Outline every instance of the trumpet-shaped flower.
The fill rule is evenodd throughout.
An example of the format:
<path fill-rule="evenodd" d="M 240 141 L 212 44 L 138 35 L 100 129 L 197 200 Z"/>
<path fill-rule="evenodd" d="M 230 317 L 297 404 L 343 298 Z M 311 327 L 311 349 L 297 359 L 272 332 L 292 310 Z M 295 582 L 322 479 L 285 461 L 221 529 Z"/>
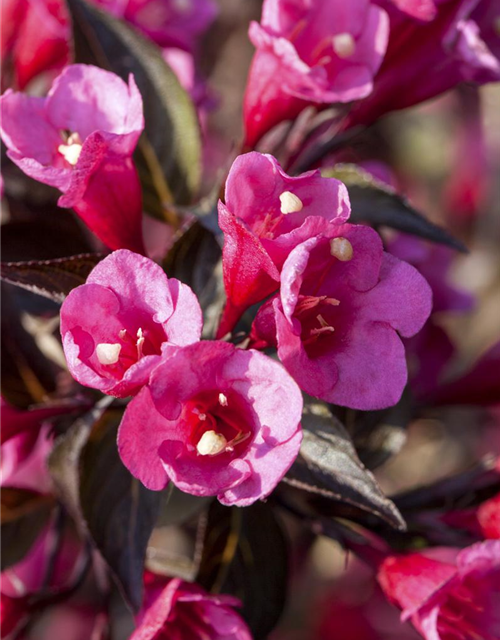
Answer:
<path fill-rule="evenodd" d="M 372 90 L 373 78 L 381 64 L 387 45 L 389 33 L 389 19 L 386 11 L 367 0 L 354 0 L 347 2 L 339 0 L 265 0 L 260 24 L 253 22 L 248 35 L 257 49 L 251 68 L 246 91 L 244 109 L 247 145 L 253 147 L 266 132 L 284 120 L 294 119 L 307 105 L 314 104 L 323 107 L 333 103 L 347 103 L 367 96 Z"/>
<path fill-rule="evenodd" d="M 197 638 L 208 640 L 251 640 L 251 635 L 245 623 L 233 609 L 241 604 L 239 600 L 231 596 L 207 594 L 200 586 L 175 578 L 170 580 L 147 571 L 144 576 L 145 590 L 145 599 L 144 604 L 137 618 L 137 628 L 129 640 L 165 640 L 170 637 L 179 640 L 190 640 Z"/>
<path fill-rule="evenodd" d="M 410 620 L 425 640 L 449 640 L 457 638 L 480 638 L 490 640 L 500 636 L 500 540 L 493 540 L 473 545 L 460 551 L 452 549 L 442 549 L 430 554 L 411 553 L 405 556 L 391 556 L 384 561 L 379 572 L 378 579 L 387 597 L 402 610 L 402 620 Z"/>
<path fill-rule="evenodd" d="M 378 409 L 393 405 L 399 400 L 407 379 L 407 370 L 404 346 L 398 334 L 407 337 L 417 333 L 428 318 L 431 308 L 431 289 L 415 268 L 383 252 L 381 240 L 376 232 L 368 227 L 344 224 L 306 241 L 291 252 L 282 269 L 280 294 L 269 301 L 258 311 L 251 334 L 255 346 L 277 345 L 279 358 L 304 391 L 332 403 L 364 410 Z"/>
<path fill-rule="evenodd" d="M 269 495 L 297 457 L 302 437 L 300 423 L 302 408 L 302 398 L 299 388 L 282 366 L 263 354 L 252 350 L 243 351 L 228 343 L 216 341 L 203 341 L 174 351 L 152 374 L 150 382 L 128 406 L 119 430 L 118 447 L 123 462 L 134 476 L 151 490 L 161 490 L 171 481 L 183 491 L 200 496 L 216 495 L 223 504 L 245 506 Z"/>
<path fill-rule="evenodd" d="M 168 279 L 163 270 L 150 260 L 127 250 L 118 250 L 94 267 L 85 284 L 72 290 L 61 307 L 61 330 L 63 346 L 70 371 L 74 378 L 83 385 L 99 389 L 108 394 L 123 397 L 134 394 L 147 382 L 152 368 L 158 364 L 166 345 L 187 345 L 199 340 L 202 326 L 202 315 L 196 296 L 189 287 L 172 278 Z"/>
<path fill-rule="evenodd" d="M 128 85 L 116 75 L 96 67 L 78 64 L 66 67 L 54 82 L 46 98 L 33 97 L 8 90 L 0 99 L 2 119 L 1 136 L 8 149 L 8 156 L 30 177 L 57 188 L 63 193 L 58 202 L 61 207 L 73 208 L 93 232 L 112 249 L 127 248 L 144 253 L 142 238 L 142 199 L 139 178 L 131 156 L 144 126 L 142 99 L 131 75 Z"/>

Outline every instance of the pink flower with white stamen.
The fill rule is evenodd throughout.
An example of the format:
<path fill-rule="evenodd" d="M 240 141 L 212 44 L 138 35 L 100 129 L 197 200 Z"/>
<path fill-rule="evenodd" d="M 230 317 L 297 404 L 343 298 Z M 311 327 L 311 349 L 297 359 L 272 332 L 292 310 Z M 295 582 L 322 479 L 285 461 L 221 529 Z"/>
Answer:
<path fill-rule="evenodd" d="M 246 351 L 235 348 L 232 344 L 216 341 L 203 341 L 174 351 L 153 372 L 149 383 L 128 406 L 119 430 L 118 447 L 122 460 L 131 473 L 151 490 L 161 490 L 171 481 L 184 492 L 202 496 L 216 495 L 225 505 L 248 505 L 270 494 L 292 464 L 298 453 L 302 437 L 301 428 L 302 398 L 299 388 L 282 366 L 263 354 L 252 350 Z"/>
<path fill-rule="evenodd" d="M 163 270 L 150 260 L 127 250 L 121 250 L 113 253 L 97 265 L 90 274 L 85 285 L 73 289 L 61 307 L 61 331 L 64 349 L 70 371 L 75 379 L 82 384 L 119 397 L 135 394 L 148 380 L 150 372 L 159 362 L 166 345 L 183 346 L 200 340 L 202 316 L 196 296 L 189 287 L 172 278 L 168 279 Z"/>

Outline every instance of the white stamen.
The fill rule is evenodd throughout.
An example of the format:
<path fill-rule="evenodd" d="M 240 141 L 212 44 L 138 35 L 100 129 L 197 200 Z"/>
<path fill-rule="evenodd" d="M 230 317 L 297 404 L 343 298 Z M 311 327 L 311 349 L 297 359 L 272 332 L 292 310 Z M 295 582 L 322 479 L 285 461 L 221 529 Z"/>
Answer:
<path fill-rule="evenodd" d="M 137 332 L 137 339 L 138 337 L 136 344 L 138 356 L 138 358 L 142 358 L 142 350 L 145 339 L 143 335 L 142 328 L 139 328 Z"/>
<path fill-rule="evenodd" d="M 96 348 L 96 355 L 99 362 L 103 365 L 111 365 L 117 363 L 119 359 L 119 355 L 121 350 L 121 345 L 116 343 L 117 344 L 107 343 L 99 343 Z"/>
<path fill-rule="evenodd" d="M 337 237 L 330 242 L 330 249 L 331 255 L 335 257 L 340 261 L 350 261 L 353 256 L 353 249 L 352 245 L 348 239 L 341 237 Z"/>
<path fill-rule="evenodd" d="M 218 399 L 221 406 L 225 407 L 228 405 L 228 401 L 226 396 L 222 393 L 219 393 Z"/>
<path fill-rule="evenodd" d="M 301 211 L 303 207 L 303 204 L 299 197 L 288 191 L 284 191 L 279 197 L 281 204 L 280 209 L 283 214 L 287 214 Z"/>
<path fill-rule="evenodd" d="M 199 412 L 198 417 L 200 421 L 204 421 L 208 418 L 207 417 L 205 413 L 200 413 Z"/>
<path fill-rule="evenodd" d="M 66 144 L 58 145 L 58 151 L 63 155 L 67 162 L 73 166 L 77 164 L 80 155 L 82 150 L 82 142 L 80 137 L 78 133 L 73 133 L 67 138 Z"/>
<path fill-rule="evenodd" d="M 64 156 L 67 162 L 73 166 L 77 164 L 80 155 L 82 150 L 82 145 L 77 143 L 69 145 L 59 145 L 58 148 L 59 153 Z"/>
<path fill-rule="evenodd" d="M 197 444 L 197 453 L 204 456 L 206 455 L 213 456 L 218 454 L 225 450 L 227 443 L 225 436 L 214 431 L 210 430 L 205 432 Z"/>
<path fill-rule="evenodd" d="M 332 39 L 332 45 L 334 50 L 338 57 L 343 59 L 352 56 L 354 53 L 356 48 L 356 44 L 354 39 L 350 33 L 345 32 L 334 35 Z"/>

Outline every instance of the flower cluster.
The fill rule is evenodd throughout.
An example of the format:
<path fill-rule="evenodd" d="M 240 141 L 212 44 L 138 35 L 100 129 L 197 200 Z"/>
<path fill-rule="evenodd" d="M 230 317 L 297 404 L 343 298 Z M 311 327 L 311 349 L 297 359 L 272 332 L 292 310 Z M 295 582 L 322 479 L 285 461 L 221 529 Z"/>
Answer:
<path fill-rule="evenodd" d="M 126 410 L 118 435 L 118 448 L 123 461 L 130 471 L 150 489 L 161 490 L 171 480 L 178 488 L 196 495 L 217 495 L 224 504 L 246 505 L 269 494 L 286 472 L 297 455 L 301 440 L 300 426 L 302 399 L 298 387 L 280 365 L 261 353 L 236 349 L 233 345 L 219 341 L 200 341 L 202 314 L 196 297 L 190 288 L 173 278 L 168 279 L 163 270 L 150 260 L 127 250 L 119 250 L 110 255 L 93 270 L 86 283 L 71 292 L 61 308 L 61 329 L 63 344 L 71 374 L 81 383 L 119 397 L 136 395 Z"/>
<path fill-rule="evenodd" d="M 253 152 L 236 159 L 227 181 L 225 203 L 219 202 L 219 221 L 225 237 L 223 253 L 224 279 L 228 300 L 219 331 L 221 335 L 232 329 L 239 316 L 248 306 L 273 294 L 260 308 L 254 321 L 251 336 L 253 345 L 258 348 L 277 347 L 278 356 L 300 387 L 309 394 L 336 404 L 362 409 L 377 409 L 396 404 L 408 379 L 404 348 L 398 333 L 406 338 L 417 333 L 428 318 L 431 308 L 431 291 L 425 280 L 413 267 L 384 252 L 379 235 L 368 227 L 349 224 L 350 205 L 345 186 L 335 179 L 322 178 L 318 170 L 293 178 L 285 174 L 274 158 Z"/>

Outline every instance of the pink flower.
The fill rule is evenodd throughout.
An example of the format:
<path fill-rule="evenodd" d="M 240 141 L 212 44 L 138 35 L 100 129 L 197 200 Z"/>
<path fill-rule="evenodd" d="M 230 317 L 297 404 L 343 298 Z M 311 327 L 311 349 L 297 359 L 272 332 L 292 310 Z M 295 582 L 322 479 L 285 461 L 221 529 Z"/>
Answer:
<path fill-rule="evenodd" d="M 253 152 L 238 157 L 233 164 L 226 181 L 225 204 L 219 201 L 219 224 L 224 233 L 223 266 L 224 283 L 227 297 L 227 303 L 218 333 L 219 338 L 231 330 L 241 314 L 246 308 L 277 290 L 280 276 L 279 272 L 290 250 L 317 232 L 318 225 L 322 226 L 325 220 L 337 223 L 343 223 L 351 215 L 346 187 L 336 179 L 320 177 L 320 171 L 312 171 L 296 177 L 287 176 L 273 156 Z"/>
<path fill-rule="evenodd" d="M 178 350 L 153 371 L 150 382 L 128 406 L 119 430 L 118 447 L 122 460 L 132 474 L 151 490 L 162 490 L 170 480 L 183 491 L 199 496 L 216 495 L 223 504 L 245 506 L 269 495 L 297 457 L 302 437 L 300 425 L 302 402 L 300 391 L 292 379 L 280 365 L 259 352 L 239 350 L 229 343 L 206 340 Z"/>
<path fill-rule="evenodd" d="M 260 24 L 252 22 L 248 35 L 257 49 L 251 68 L 246 91 L 244 109 L 247 145 L 252 148 L 266 132 L 284 120 L 294 119 L 307 105 L 314 104 L 320 108 L 333 103 L 347 103 L 369 95 L 373 85 L 373 78 L 381 64 L 387 45 L 389 30 L 389 19 L 385 11 L 367 0 L 356 0 L 346 3 L 340 0 L 265 0 Z"/>
<path fill-rule="evenodd" d="M 228 595 L 210 595 L 197 585 L 185 582 L 177 578 L 168 580 L 161 576 L 145 572 L 145 600 L 143 608 L 137 618 L 138 626 L 129 640 L 165 640 L 169 638 L 180 640 L 192 640 L 196 638 L 207 640 L 251 640 L 251 635 L 245 623 L 232 608 L 240 606 L 240 601 Z"/>
<path fill-rule="evenodd" d="M 425 640 L 452 640 L 464 638 L 480 638 L 484 640 L 494 640 L 500 636 L 500 541 L 496 540 L 475 544 L 458 552 L 452 549 L 439 550 L 432 558 L 419 553 L 388 557 L 380 568 L 378 579 L 387 597 L 402 610 L 402 621 L 409 619 Z"/>
<path fill-rule="evenodd" d="M 69 53 L 70 26 L 65 3 L 60 0 L 5 0 L 2 4 L 1 54 L 4 69 L 8 67 L 11 57 L 16 84 L 20 89 L 24 89 L 29 82 L 41 73 L 53 70 L 60 71 L 68 61 Z"/>
<path fill-rule="evenodd" d="M 354 108 L 349 118 L 348 125 L 352 126 L 360 123 L 369 124 L 387 112 L 408 107 L 443 93 L 463 81 L 480 83 L 498 81 L 500 77 L 500 61 L 488 46 L 494 39 L 493 18 L 487 28 L 481 21 L 481 27 L 470 17 L 472 10 L 480 5 L 488 5 L 488 1 L 472 0 L 442 0 L 436 3 L 437 15 L 429 22 L 420 22 L 399 12 L 391 15 L 390 36 L 386 54 L 375 80 L 372 94 Z"/>
<path fill-rule="evenodd" d="M 364 410 L 378 409 L 393 405 L 399 400 L 407 379 L 407 371 L 404 347 L 398 333 L 406 337 L 418 332 L 428 317 L 431 309 L 431 291 L 425 280 L 413 267 L 383 252 L 381 240 L 375 231 L 367 227 L 347 224 L 331 228 L 324 235 L 311 238 L 292 251 L 282 269 L 280 294 L 269 301 L 258 311 L 252 332 L 255 346 L 277 345 L 279 358 L 304 391 L 332 403 Z"/>
<path fill-rule="evenodd" d="M 152 368 L 158 364 L 166 345 L 187 345 L 199 340 L 202 326 L 202 315 L 196 296 L 189 287 L 172 278 L 168 279 L 163 270 L 150 260 L 127 250 L 121 250 L 113 253 L 96 266 L 88 277 L 86 284 L 73 289 L 61 307 L 61 330 L 63 346 L 71 374 L 81 384 L 98 389 L 108 394 L 123 397 L 136 393 L 148 380 Z"/>
<path fill-rule="evenodd" d="M 64 70 L 54 82 L 46 98 L 38 98 L 8 91 L 1 98 L 2 119 L 1 132 L 2 138 L 8 149 L 8 156 L 30 177 L 58 188 L 63 194 L 57 203 L 62 207 L 73 208 L 94 233 L 112 249 L 129 248 L 144 253 L 141 228 L 142 210 L 140 182 L 131 156 L 144 126 L 141 97 L 131 75 L 128 86 L 115 74 L 88 65 L 71 65 Z"/>
<path fill-rule="evenodd" d="M 94 0 L 98 4 L 103 5 L 108 11 L 132 24 L 154 42 L 162 47 L 173 47 L 191 51 L 195 48 L 196 42 L 208 28 L 217 15 L 217 6 L 214 0 Z"/>

